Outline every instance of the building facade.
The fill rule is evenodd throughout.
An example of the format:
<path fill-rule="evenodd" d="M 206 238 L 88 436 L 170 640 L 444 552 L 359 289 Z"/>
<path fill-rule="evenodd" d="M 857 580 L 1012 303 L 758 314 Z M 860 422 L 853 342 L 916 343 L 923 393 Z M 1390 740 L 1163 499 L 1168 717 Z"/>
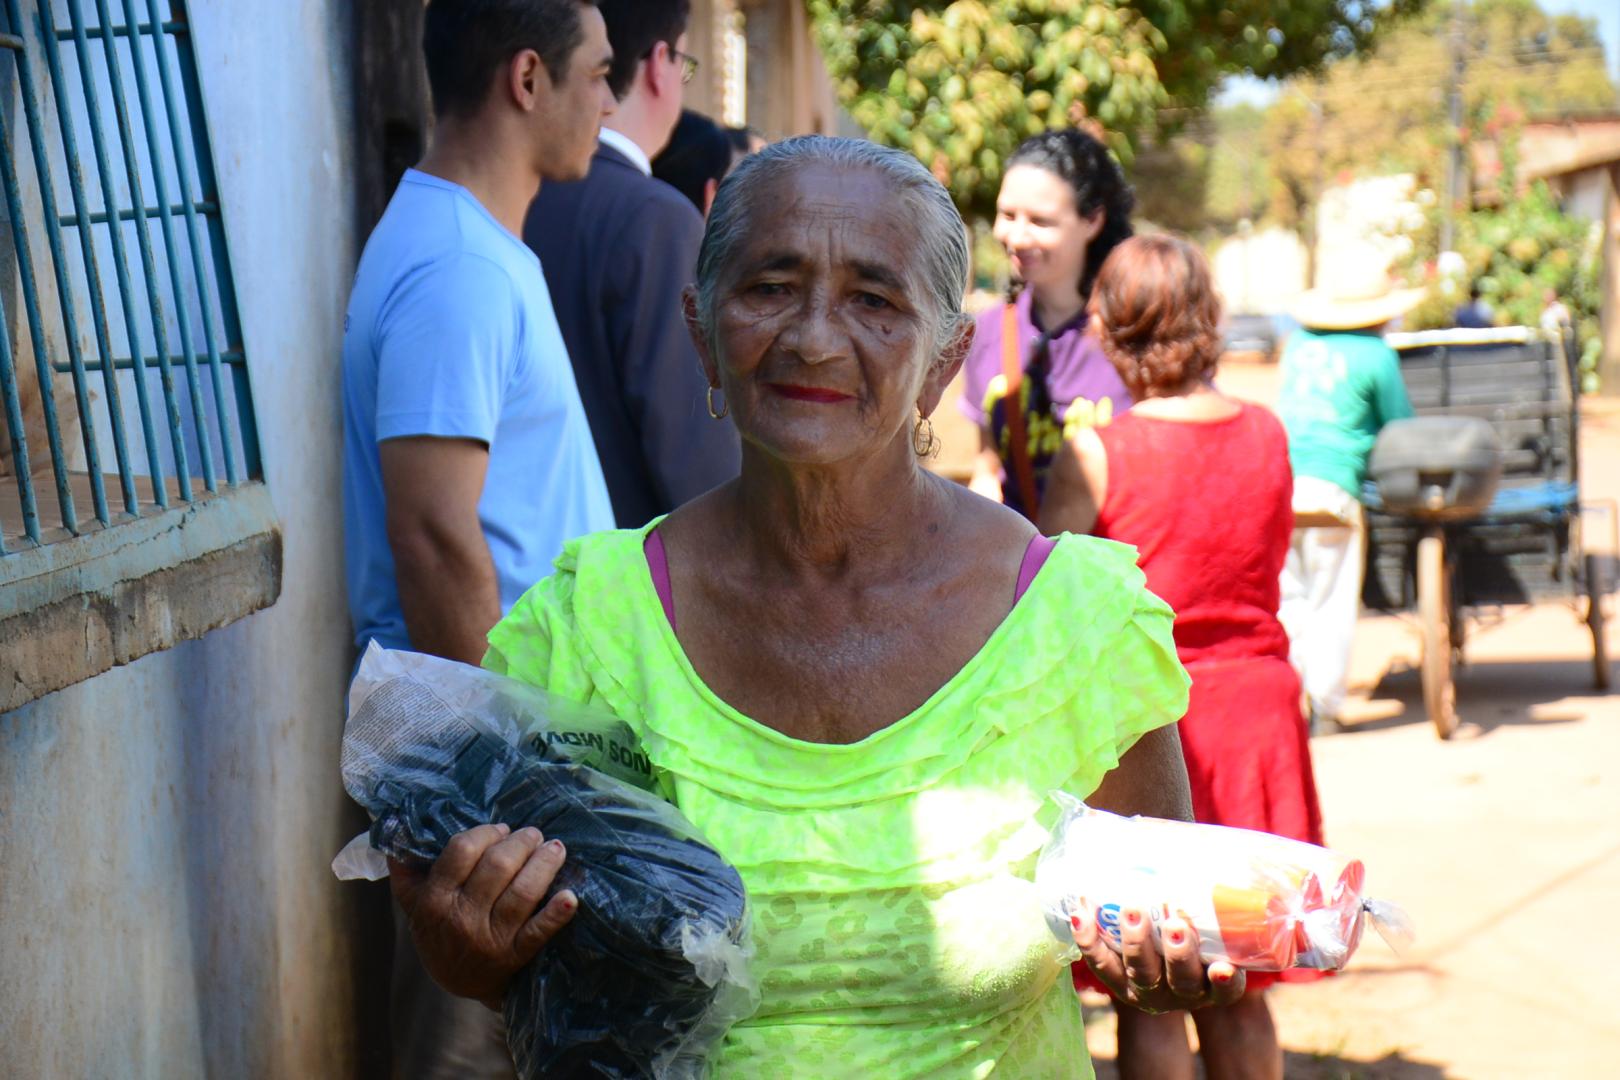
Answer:
<path fill-rule="evenodd" d="M 357 254 L 353 102 L 354 15 L 347 0 L 112 1 L 123 96 L 115 98 L 95 2 L 57 0 L 55 32 L 43 28 L 38 0 L 1 3 L 7 170 L 23 169 L 22 204 L 38 195 L 18 74 L 25 50 L 36 88 L 97 86 L 113 190 L 126 197 L 121 157 L 150 164 L 142 127 L 162 119 L 158 65 L 143 68 L 151 110 L 141 109 L 124 19 L 134 14 L 141 49 L 151 56 L 150 14 L 155 11 L 175 88 L 195 82 L 208 121 L 216 210 L 233 277 L 239 335 L 226 352 L 244 354 L 250 396 L 259 462 L 240 490 L 228 490 L 158 511 L 145 505 L 150 476 L 135 476 L 143 516 L 127 520 L 109 453 L 110 524 L 96 529 L 82 501 L 80 537 L 30 548 L 8 527 L 0 568 L 0 620 L 45 585 L 78 600 L 85 632 L 44 659 L 67 664 L 95 647 L 89 627 L 109 627 L 137 658 L 0 713 L 0 1075 L 11 1077 L 316 1077 L 377 1074 L 387 934 L 385 893 L 336 882 L 328 863 L 361 822 L 340 787 L 337 769 L 350 650 L 340 539 L 340 421 L 337 374 L 344 307 Z M 235 565 L 259 610 L 192 641 L 208 624 L 240 615 L 219 606 L 233 586 L 215 573 L 229 549 L 190 559 L 171 540 L 214 535 L 195 526 L 216 514 L 254 518 L 275 559 Z M 77 542 L 150 527 L 120 560 L 166 560 L 136 606 L 119 607 L 119 566 L 61 561 Z M 97 235 L 95 247 L 113 339 L 123 338 L 110 236 Z M 13 353 L 27 346 L 12 232 L 10 276 L 1 291 Z M 10 689 L 43 662 L 15 638 L 0 652 L 0 681 Z M 56 296 L 42 233 L 30 237 L 39 293 Z M 123 236 L 131 289 L 143 288 L 133 219 Z M 77 178 L 93 187 L 100 171 L 82 126 Z M 68 170 L 53 167 L 60 221 L 71 221 Z M 60 146 L 52 97 L 38 96 L 48 146 Z M 155 218 L 150 233 L 157 279 L 168 278 Z M 128 108 L 133 143 L 122 144 L 114 104 Z M 171 201 L 181 167 L 162 149 Z M 73 393 L 57 396 L 69 444 Z M 146 305 L 137 301 L 132 333 L 146 335 Z M 130 425 L 130 454 L 144 469 L 137 424 Z M 69 225 L 62 259 L 80 274 Z M 166 453 L 156 373 L 150 387 Z M 7 559 L 35 559 L 26 581 Z M 208 607 L 214 614 L 187 626 L 188 609 Z M 183 219 L 164 221 L 184 248 Z M 49 459 L 36 488 L 51 493 Z M 109 392 L 92 370 L 87 392 Z M 77 342 L 93 358 L 95 333 Z M 81 64 L 96 77 L 74 82 Z"/>
<path fill-rule="evenodd" d="M 342 566 L 338 370 L 344 308 L 361 242 L 430 135 L 419 47 L 421 6 L 392 0 L 0 0 L 0 92 L 7 216 L 0 228 L 0 470 L 0 1076 L 315 1077 L 386 1075 L 387 959 L 391 945 L 385 886 L 337 883 L 328 864 L 363 823 L 337 776 L 346 687 L 352 659 Z M 797 0 L 696 0 L 689 46 L 704 62 L 690 105 L 771 137 L 840 128 L 831 90 Z M 240 449 L 225 475 L 228 435 Z"/>

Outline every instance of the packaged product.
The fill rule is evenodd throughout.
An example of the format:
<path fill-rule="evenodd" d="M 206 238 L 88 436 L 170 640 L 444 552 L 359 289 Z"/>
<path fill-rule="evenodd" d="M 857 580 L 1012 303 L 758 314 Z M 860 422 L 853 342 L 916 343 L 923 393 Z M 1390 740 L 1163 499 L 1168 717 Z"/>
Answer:
<path fill-rule="evenodd" d="M 1133 906 L 1146 912 L 1156 934 L 1166 919 L 1179 916 L 1198 934 L 1201 957 L 1207 962 L 1224 959 L 1246 970 L 1342 969 L 1359 946 L 1364 922 L 1370 921 L 1393 947 L 1402 948 L 1412 937 L 1409 919 L 1397 906 L 1365 896 L 1363 863 L 1329 849 L 1258 831 L 1108 813 L 1058 793 L 1062 813 L 1038 861 L 1036 883 L 1048 924 L 1060 941 L 1072 942 L 1072 917 L 1082 911 L 1094 917 L 1107 942 L 1120 947 L 1120 911 Z"/>

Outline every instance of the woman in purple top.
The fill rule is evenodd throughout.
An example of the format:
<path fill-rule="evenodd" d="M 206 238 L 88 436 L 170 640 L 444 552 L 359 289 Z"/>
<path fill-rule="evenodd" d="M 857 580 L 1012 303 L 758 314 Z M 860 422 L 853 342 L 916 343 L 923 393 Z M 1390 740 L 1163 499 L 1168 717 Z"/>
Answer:
<path fill-rule="evenodd" d="M 1129 218 L 1135 200 L 1118 167 L 1100 142 L 1079 130 L 1046 131 L 1025 141 L 1010 158 L 998 197 L 993 234 L 1009 253 L 1013 276 L 1024 287 L 1011 306 L 1020 379 L 1018 394 L 1029 453 L 1030 476 L 1037 498 L 1054 455 L 1081 428 L 1103 424 L 1131 405 L 1127 389 L 1087 328 L 1085 309 L 1094 279 L 1109 251 L 1132 234 Z M 1004 302 L 979 315 L 972 349 L 965 365 L 961 411 L 981 427 L 981 450 L 971 485 L 974 491 L 1005 503 L 1033 520 L 1039 508 L 1027 505 L 1010 449 L 1004 345 L 1009 305 Z"/>

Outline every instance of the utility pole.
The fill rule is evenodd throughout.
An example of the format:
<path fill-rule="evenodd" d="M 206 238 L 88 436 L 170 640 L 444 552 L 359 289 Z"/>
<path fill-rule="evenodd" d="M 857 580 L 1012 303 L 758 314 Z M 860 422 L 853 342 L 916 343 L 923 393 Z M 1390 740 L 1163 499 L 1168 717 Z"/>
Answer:
<path fill-rule="evenodd" d="M 1462 0 L 1452 0 L 1449 38 L 1450 64 L 1448 83 L 1448 130 L 1449 150 L 1439 247 L 1442 252 L 1453 250 L 1457 207 L 1463 196 L 1458 192 L 1465 182 L 1462 138 L 1463 116 L 1463 83 L 1466 70 L 1465 21 Z"/>
<path fill-rule="evenodd" d="M 1307 96 L 1304 101 L 1311 115 L 1313 142 L 1313 159 L 1312 188 L 1306 222 L 1308 237 L 1306 252 L 1306 288 L 1314 288 L 1318 283 L 1321 205 L 1325 187 L 1324 165 L 1325 147 L 1324 137 L 1325 117 L 1322 105 L 1314 99 Z"/>

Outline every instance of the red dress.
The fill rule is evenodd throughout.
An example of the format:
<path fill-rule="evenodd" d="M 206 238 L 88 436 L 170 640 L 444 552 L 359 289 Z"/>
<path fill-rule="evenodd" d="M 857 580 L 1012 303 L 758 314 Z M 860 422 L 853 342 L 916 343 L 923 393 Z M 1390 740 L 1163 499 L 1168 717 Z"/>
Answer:
<path fill-rule="evenodd" d="M 1292 480 L 1284 428 L 1267 409 L 1245 404 L 1233 418 L 1214 421 L 1173 421 L 1129 413 L 1096 430 L 1107 453 L 1107 489 L 1094 534 L 1136 546 L 1149 588 L 1176 611 L 1174 634 L 1179 656 L 1192 679 L 1189 708 L 1179 727 L 1197 821 L 1265 831 L 1318 844 L 1322 843 L 1321 817 L 1300 703 L 1301 685 L 1288 659 L 1289 639 L 1277 618 L 1280 574 L 1293 531 Z M 1256 989 L 1276 979 L 1265 973 L 1249 973 L 1249 985 Z M 1316 972 L 1287 972 L 1285 980 L 1315 977 Z M 1084 985 L 1099 986 L 1081 964 Z"/>

